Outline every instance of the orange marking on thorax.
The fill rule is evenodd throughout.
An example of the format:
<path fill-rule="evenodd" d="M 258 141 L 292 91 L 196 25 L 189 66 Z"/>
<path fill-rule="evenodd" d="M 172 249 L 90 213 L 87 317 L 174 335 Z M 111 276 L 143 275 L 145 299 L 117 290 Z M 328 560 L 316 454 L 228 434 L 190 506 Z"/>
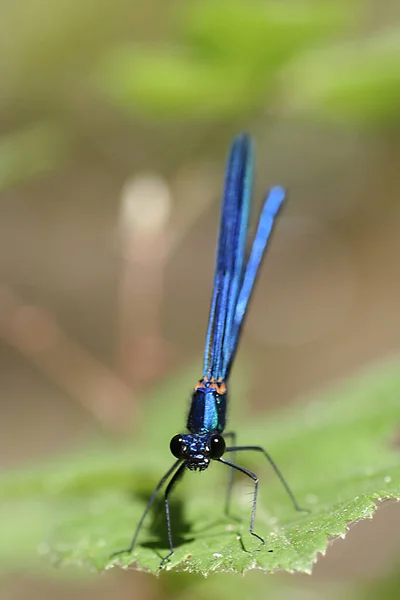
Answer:
<path fill-rule="evenodd" d="M 195 391 L 202 388 L 208 388 L 215 389 L 218 394 L 224 394 L 228 391 L 225 383 L 223 379 L 214 380 L 214 378 L 208 379 L 204 378 L 199 380 L 194 389 Z"/>

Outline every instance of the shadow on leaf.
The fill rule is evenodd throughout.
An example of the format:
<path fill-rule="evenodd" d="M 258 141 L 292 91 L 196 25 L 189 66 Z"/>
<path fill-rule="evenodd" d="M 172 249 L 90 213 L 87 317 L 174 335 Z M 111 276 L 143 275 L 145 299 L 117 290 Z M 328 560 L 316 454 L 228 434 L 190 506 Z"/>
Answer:
<path fill-rule="evenodd" d="M 155 502 L 148 516 L 149 525 L 144 524 L 144 528 L 149 531 L 153 539 L 146 541 L 141 541 L 139 536 L 138 543 L 141 547 L 150 548 L 154 550 L 162 548 L 169 549 L 169 545 L 165 512 L 164 499 L 162 495 Z M 191 530 L 190 523 L 184 518 L 184 508 L 183 501 L 178 498 L 170 498 L 169 502 L 173 542 L 175 549 L 184 543 L 193 541 L 193 537 L 188 535 Z M 143 503 L 148 502 L 148 495 L 143 494 L 137 495 Z"/>

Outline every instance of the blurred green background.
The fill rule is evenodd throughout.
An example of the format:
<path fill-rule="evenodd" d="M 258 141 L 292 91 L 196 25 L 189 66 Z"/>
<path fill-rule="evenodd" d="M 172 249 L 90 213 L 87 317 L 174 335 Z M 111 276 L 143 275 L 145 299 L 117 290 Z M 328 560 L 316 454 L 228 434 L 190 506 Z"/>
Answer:
<path fill-rule="evenodd" d="M 290 194 L 254 297 L 237 366 L 245 355 L 253 370 L 254 409 L 270 410 L 290 403 L 298 396 L 323 387 L 399 349 L 400 247 L 400 135 L 400 5 L 397 0 L 321 1 L 174 1 L 96 0 L 0 0 L 0 403 L 0 466 L 15 467 L 70 451 L 95 434 L 123 435 L 124 424 L 132 419 L 142 428 L 140 398 L 163 381 L 167 373 L 179 371 L 201 356 L 209 302 L 217 224 L 225 158 L 233 134 L 244 129 L 254 134 L 257 150 L 256 207 L 269 186 L 277 182 L 288 188 Z M 141 573 L 112 572 L 84 583 L 54 576 L 45 581 L 23 571 L 0 579 L 1 599 L 49 596 L 68 598 L 125 598 L 211 597 L 223 594 L 262 597 L 374 597 L 374 590 L 398 590 L 386 576 L 398 559 L 400 514 L 397 505 L 385 504 L 372 522 L 353 526 L 345 540 L 337 540 L 318 563 L 312 577 L 247 575 L 245 580 L 226 576 L 205 581 L 192 577 L 165 575 L 156 580 Z"/>

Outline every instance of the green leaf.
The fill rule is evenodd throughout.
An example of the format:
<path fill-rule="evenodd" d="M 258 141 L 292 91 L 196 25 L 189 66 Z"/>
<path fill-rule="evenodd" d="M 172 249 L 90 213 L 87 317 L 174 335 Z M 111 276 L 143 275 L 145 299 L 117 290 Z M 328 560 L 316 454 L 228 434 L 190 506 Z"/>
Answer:
<path fill-rule="evenodd" d="M 372 517 L 379 499 L 400 498 L 400 459 L 393 442 L 400 418 L 400 363 L 394 361 L 373 369 L 328 393 L 291 408 L 279 416 L 259 415 L 246 419 L 245 388 L 240 381 L 232 383 L 232 414 L 230 426 L 238 425 L 239 443 L 264 444 L 279 465 L 301 504 L 309 509 L 310 513 L 299 513 L 294 510 L 282 486 L 263 459 L 250 453 L 240 458 L 240 463 L 260 474 L 260 492 L 255 531 L 266 538 L 263 547 L 248 532 L 252 487 L 245 477 L 236 477 L 232 518 L 222 515 L 228 473 L 224 466 L 216 463 L 205 473 L 187 473 L 175 494 L 171 508 L 176 551 L 164 569 L 204 574 L 226 571 L 241 572 L 251 569 L 310 572 L 318 554 L 326 551 L 330 536 L 345 535 L 350 522 Z M 117 564 L 157 573 L 161 559 L 168 552 L 163 511 L 150 514 L 141 532 L 137 546 L 131 554 L 110 558 L 112 552 L 127 546 L 153 488 L 172 462 L 168 449 L 169 440 L 182 423 L 188 381 L 196 380 L 194 371 L 171 382 L 147 402 L 147 412 L 142 421 L 141 433 L 119 446 L 109 440 L 91 450 L 24 473 L 3 473 L 0 482 L 2 512 L 7 522 L 0 551 L 1 563 L 10 565 L 17 560 L 22 538 L 30 549 L 39 544 L 42 553 L 62 565 L 78 564 L 103 570 Z M 24 526 L 15 530 L 15 518 Z M 32 524 L 30 514 L 37 520 Z"/>

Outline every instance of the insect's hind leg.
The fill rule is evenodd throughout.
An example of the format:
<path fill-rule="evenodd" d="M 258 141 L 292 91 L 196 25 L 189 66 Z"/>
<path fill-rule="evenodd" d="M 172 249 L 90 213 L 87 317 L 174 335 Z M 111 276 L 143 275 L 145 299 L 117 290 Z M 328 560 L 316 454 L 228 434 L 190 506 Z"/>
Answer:
<path fill-rule="evenodd" d="M 254 451 L 261 452 L 267 459 L 271 465 L 286 491 L 291 500 L 295 510 L 303 512 L 310 512 L 309 509 L 300 507 L 293 493 L 280 470 L 270 455 L 263 447 L 259 446 L 233 446 L 231 447 L 226 447 L 225 452 L 231 453 L 236 457 L 236 452 L 247 451 Z"/>
<path fill-rule="evenodd" d="M 247 469 L 236 464 L 223 458 L 219 458 L 218 461 L 229 466 L 232 470 L 236 470 L 246 475 L 253 480 L 254 486 L 254 490 L 252 507 L 250 523 L 249 530 L 250 534 L 255 537 L 263 544 L 265 543 L 264 539 L 261 536 L 254 532 L 254 525 L 257 505 L 258 491 L 258 485 L 259 481 L 257 476 L 252 472 Z"/>

